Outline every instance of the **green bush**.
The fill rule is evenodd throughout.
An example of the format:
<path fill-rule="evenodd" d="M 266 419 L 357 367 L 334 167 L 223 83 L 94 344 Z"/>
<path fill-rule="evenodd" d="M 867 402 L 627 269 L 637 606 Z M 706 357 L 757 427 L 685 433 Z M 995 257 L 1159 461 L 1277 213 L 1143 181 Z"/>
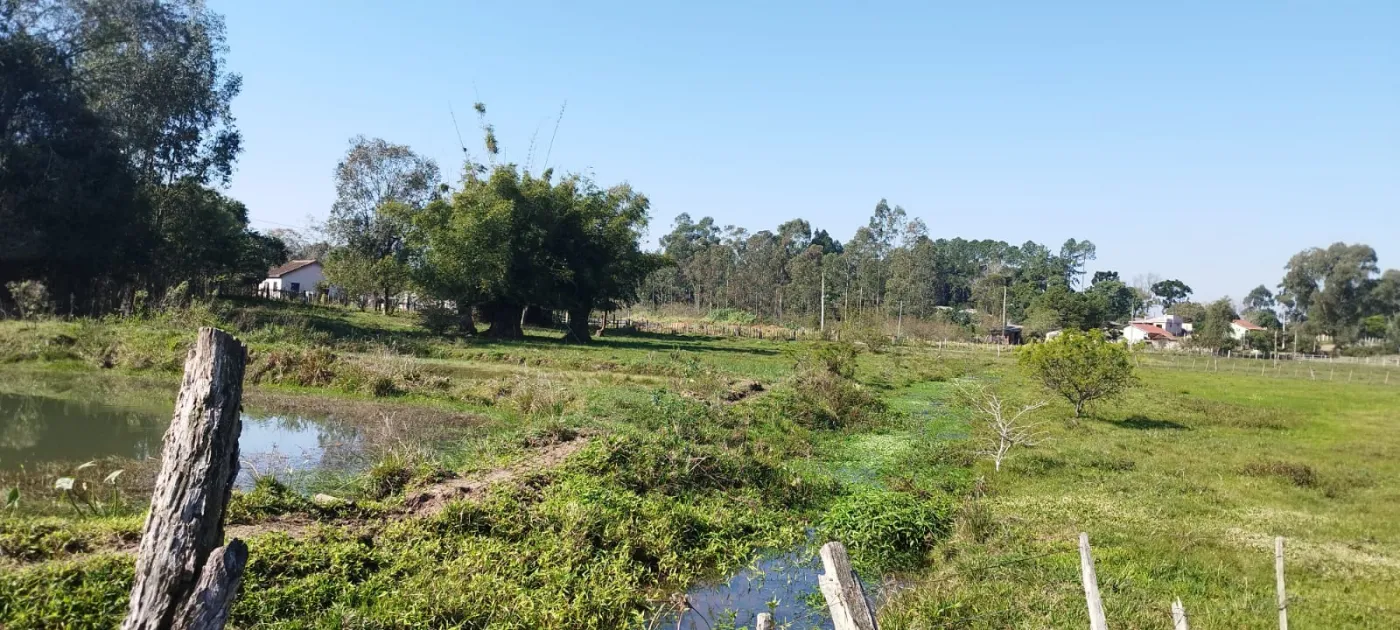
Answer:
<path fill-rule="evenodd" d="M 419 325 L 429 332 L 435 335 L 444 335 L 453 330 L 459 325 L 459 319 L 457 313 L 453 310 L 437 304 L 428 304 L 421 307 L 417 314 Z"/>
<path fill-rule="evenodd" d="M 263 353 L 259 353 L 254 357 L 248 380 L 253 383 L 264 383 L 305 387 L 327 387 L 336 379 L 342 363 L 336 354 L 324 348 L 311 348 L 309 349 L 276 349 Z"/>
<path fill-rule="evenodd" d="M 916 566 L 936 543 L 949 533 L 953 521 L 954 507 L 950 501 L 940 498 L 921 498 L 908 493 L 880 490 L 864 490 L 838 499 L 821 519 L 820 527 L 825 538 L 842 542 L 851 552 L 856 562 L 872 567 L 884 568 Z"/>
<path fill-rule="evenodd" d="M 1136 382 L 1131 352 L 1125 345 L 1109 341 L 1097 329 L 1084 332 L 1065 330 L 1061 335 L 1050 341 L 1030 344 L 1021 348 L 1018 353 L 1019 364 L 1052 391 L 1064 397 L 1075 406 L 1075 417 L 1081 417 L 1085 404 L 1097 400 L 1116 397 Z"/>
<path fill-rule="evenodd" d="M 869 423 L 887 411 L 886 403 L 850 378 L 854 375 L 856 352 L 850 343 L 822 343 L 799 356 L 790 390 L 777 392 L 784 414 L 809 428 L 836 429 Z"/>

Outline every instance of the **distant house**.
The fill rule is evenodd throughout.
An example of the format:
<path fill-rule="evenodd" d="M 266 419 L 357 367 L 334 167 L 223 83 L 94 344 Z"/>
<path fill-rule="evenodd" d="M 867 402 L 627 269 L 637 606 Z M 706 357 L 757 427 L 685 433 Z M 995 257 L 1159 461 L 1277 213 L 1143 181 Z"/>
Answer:
<path fill-rule="evenodd" d="M 1135 320 L 1131 320 L 1129 328 L 1136 324 L 1141 324 L 1158 328 L 1164 331 L 1173 337 L 1182 337 L 1189 333 L 1181 317 L 1174 315 L 1165 315 Z"/>
<path fill-rule="evenodd" d="M 317 259 L 309 260 L 294 260 L 269 270 L 268 277 L 259 284 L 258 293 L 266 297 L 297 298 L 314 291 L 324 280 L 324 271 L 321 263 Z"/>
<path fill-rule="evenodd" d="M 1130 344 L 1143 343 L 1150 343 L 1154 345 L 1163 346 L 1177 341 L 1179 336 L 1160 326 L 1143 322 L 1132 322 L 1126 327 L 1122 329 L 1122 339 Z"/>
<path fill-rule="evenodd" d="M 1243 340 L 1250 331 L 1264 331 L 1266 329 L 1243 319 L 1236 319 L 1231 324 L 1231 335 L 1237 340 Z"/>

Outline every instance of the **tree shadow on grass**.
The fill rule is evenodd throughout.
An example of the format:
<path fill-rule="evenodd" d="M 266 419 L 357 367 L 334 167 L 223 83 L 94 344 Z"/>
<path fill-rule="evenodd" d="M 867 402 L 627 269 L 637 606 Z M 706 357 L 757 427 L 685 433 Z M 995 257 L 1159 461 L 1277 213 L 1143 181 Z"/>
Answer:
<path fill-rule="evenodd" d="M 1109 422 L 1122 428 L 1140 430 L 1189 430 L 1190 427 L 1173 421 L 1150 418 L 1142 415 L 1134 415 L 1121 420 L 1113 420 Z"/>

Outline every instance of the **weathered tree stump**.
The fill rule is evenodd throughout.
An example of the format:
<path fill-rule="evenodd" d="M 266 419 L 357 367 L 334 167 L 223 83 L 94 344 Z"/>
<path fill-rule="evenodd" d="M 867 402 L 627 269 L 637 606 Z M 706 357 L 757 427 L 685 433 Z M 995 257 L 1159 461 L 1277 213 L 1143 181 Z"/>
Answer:
<path fill-rule="evenodd" d="M 247 356 L 244 345 L 223 331 L 203 327 L 186 361 L 184 374 L 171 425 L 164 437 L 161 466 L 139 548 L 134 582 L 123 630 L 186 630 L 223 628 L 247 560 L 247 547 L 238 539 L 222 548 L 224 514 L 237 473 L 241 391 Z"/>

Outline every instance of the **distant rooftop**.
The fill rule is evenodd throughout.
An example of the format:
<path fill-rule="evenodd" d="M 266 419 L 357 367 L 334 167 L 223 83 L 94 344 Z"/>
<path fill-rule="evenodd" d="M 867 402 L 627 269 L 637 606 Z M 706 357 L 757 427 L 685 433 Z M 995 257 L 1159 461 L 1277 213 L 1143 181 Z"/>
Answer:
<path fill-rule="evenodd" d="M 317 260 L 313 259 L 307 260 L 292 260 L 280 266 L 270 269 L 268 273 L 268 278 L 277 278 L 312 264 L 319 264 Z"/>

